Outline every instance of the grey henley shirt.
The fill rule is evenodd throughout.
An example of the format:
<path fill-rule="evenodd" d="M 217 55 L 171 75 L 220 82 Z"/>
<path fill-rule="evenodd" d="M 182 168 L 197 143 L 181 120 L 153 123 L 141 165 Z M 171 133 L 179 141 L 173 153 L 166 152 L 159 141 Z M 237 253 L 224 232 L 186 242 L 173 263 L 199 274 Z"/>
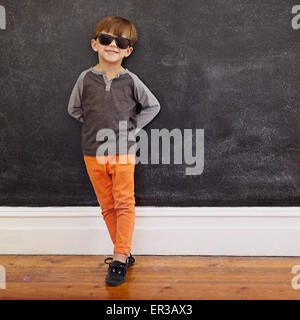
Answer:
<path fill-rule="evenodd" d="M 81 138 L 81 146 L 83 154 L 89 156 L 96 156 L 98 147 L 105 143 L 107 145 L 112 140 L 106 139 L 96 139 L 97 134 L 100 129 L 110 129 L 114 132 L 116 139 L 114 144 L 116 148 L 112 151 L 107 150 L 104 154 L 111 154 L 134 153 L 132 146 L 136 144 L 136 140 L 128 138 L 122 140 L 123 134 L 119 129 L 119 121 L 126 121 L 127 131 L 122 131 L 128 135 L 130 131 L 136 133 L 150 122 L 160 112 L 160 105 L 157 99 L 149 89 L 139 78 L 139 77 L 127 69 L 123 70 L 116 76 L 112 79 L 107 79 L 106 71 L 98 71 L 90 67 L 79 75 L 71 94 L 68 105 L 68 114 L 82 123 Z M 126 143 L 126 148 L 119 150 L 119 140 Z M 137 108 L 140 104 L 140 113 L 137 113 Z"/>

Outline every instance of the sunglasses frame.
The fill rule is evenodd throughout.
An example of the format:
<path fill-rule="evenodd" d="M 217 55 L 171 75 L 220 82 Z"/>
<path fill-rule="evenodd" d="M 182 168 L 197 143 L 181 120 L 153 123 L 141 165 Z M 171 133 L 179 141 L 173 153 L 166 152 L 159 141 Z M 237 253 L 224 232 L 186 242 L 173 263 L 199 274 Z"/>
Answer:
<path fill-rule="evenodd" d="M 116 44 L 118 47 L 119 48 L 125 50 L 131 47 L 132 47 L 132 43 L 131 40 L 123 37 L 117 37 L 104 33 L 100 33 L 95 37 L 94 38 L 96 41 L 97 39 L 98 38 L 102 35 L 103 35 L 111 37 L 112 40 L 111 41 L 108 45 L 107 43 L 108 46 L 111 42 L 112 43 L 113 40 L 115 40 Z M 125 49 L 121 48 L 117 45 L 117 40 L 120 39 L 126 39 L 128 42 L 129 46 L 126 48 Z M 99 39 L 99 43 L 100 43 L 100 39 Z"/>

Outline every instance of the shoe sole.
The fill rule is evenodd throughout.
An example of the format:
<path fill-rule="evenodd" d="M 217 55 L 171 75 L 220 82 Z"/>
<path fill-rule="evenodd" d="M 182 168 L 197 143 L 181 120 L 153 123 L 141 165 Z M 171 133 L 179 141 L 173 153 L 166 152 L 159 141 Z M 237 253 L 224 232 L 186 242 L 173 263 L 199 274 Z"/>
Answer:
<path fill-rule="evenodd" d="M 116 286 L 120 285 L 124 283 L 124 281 L 120 282 L 115 283 L 117 282 L 110 282 L 106 281 L 106 284 L 109 286 Z"/>

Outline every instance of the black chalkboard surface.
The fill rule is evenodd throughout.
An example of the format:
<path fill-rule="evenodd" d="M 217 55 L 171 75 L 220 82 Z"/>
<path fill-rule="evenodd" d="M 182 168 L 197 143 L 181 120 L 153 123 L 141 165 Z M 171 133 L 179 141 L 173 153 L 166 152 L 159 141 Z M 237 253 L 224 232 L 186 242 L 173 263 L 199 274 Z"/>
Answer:
<path fill-rule="evenodd" d="M 132 54 L 122 65 L 139 76 L 161 102 L 161 112 L 144 130 L 156 129 L 204 129 L 204 171 L 199 175 L 185 175 L 186 164 L 136 164 L 135 185 L 136 206 L 252 206 L 256 205 L 281 206 L 300 206 L 300 72 L 300 31 L 292 27 L 294 1 L 270 0 L 225 0 L 153 1 L 55 0 L 0 0 L 6 14 L 6 28 L 0 30 L 0 151 L 0 206 L 94 206 L 98 204 L 85 168 L 80 146 L 81 124 L 67 114 L 67 104 L 75 82 L 82 71 L 97 64 L 97 54 L 89 47 L 94 25 L 105 16 L 118 15 L 133 21 L 137 28 L 139 37 Z"/>

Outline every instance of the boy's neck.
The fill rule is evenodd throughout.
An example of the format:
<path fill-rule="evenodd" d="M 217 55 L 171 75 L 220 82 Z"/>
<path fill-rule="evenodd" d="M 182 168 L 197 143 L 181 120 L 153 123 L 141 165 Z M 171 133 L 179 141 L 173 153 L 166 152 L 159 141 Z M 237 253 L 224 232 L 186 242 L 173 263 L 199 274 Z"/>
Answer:
<path fill-rule="evenodd" d="M 112 75 L 117 74 L 121 71 L 126 70 L 120 65 L 105 65 L 98 63 L 97 65 L 93 67 L 95 70 L 100 71 L 106 71 L 106 73 Z"/>

